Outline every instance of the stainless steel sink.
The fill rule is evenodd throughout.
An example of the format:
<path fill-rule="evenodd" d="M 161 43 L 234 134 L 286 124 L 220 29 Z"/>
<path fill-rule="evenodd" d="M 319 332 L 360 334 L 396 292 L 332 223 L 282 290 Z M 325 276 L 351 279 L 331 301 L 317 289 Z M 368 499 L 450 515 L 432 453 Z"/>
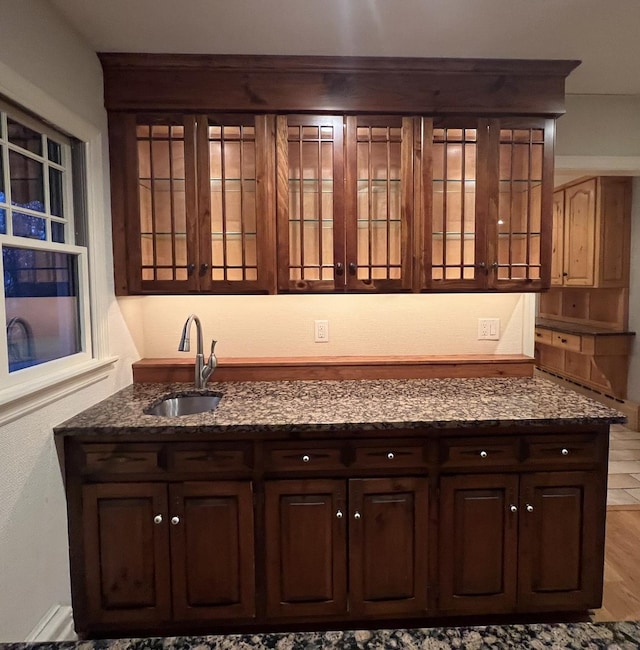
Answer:
<path fill-rule="evenodd" d="M 172 417 L 190 415 L 215 410 L 222 397 L 222 393 L 212 393 L 202 394 L 187 394 L 169 395 L 156 402 L 144 410 L 144 414 L 166 417 Z"/>

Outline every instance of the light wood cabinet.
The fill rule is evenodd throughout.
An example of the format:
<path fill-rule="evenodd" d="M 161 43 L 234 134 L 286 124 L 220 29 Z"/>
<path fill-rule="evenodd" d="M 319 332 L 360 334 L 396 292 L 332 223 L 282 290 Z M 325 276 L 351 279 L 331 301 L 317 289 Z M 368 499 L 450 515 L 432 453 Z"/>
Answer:
<path fill-rule="evenodd" d="M 556 286 L 606 288 L 627 287 L 629 282 L 629 265 L 631 178 L 596 177 L 558 189 L 554 194 L 554 206 L 552 284 Z"/>
<path fill-rule="evenodd" d="M 554 120 L 563 111 L 563 80 L 575 62 L 466 62 L 401 59 L 349 59 L 325 57 L 163 57 L 102 54 L 109 121 L 116 294 L 186 293 L 467 291 L 539 291 L 549 287 Z"/>
<path fill-rule="evenodd" d="M 536 364 L 541 368 L 568 378 L 617 398 L 626 399 L 628 369 L 634 333 L 628 332 L 601 331 L 587 326 L 572 325 L 568 323 L 557 323 L 546 327 L 538 326 L 535 330 L 535 348 Z"/>

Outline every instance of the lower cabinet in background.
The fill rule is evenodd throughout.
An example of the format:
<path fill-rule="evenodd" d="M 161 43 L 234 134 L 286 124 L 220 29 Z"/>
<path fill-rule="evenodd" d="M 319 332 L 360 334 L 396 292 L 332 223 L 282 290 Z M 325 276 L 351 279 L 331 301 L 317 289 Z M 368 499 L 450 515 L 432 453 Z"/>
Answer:
<path fill-rule="evenodd" d="M 353 625 L 384 626 L 387 621 L 422 626 L 435 617 L 581 611 L 600 606 L 602 594 L 608 425 L 572 425 L 565 427 L 412 430 L 400 432 L 318 432 L 313 439 L 262 440 L 247 433 L 232 440 L 193 438 L 183 434 L 133 438 L 89 436 L 65 438 L 65 456 L 73 607 L 77 632 L 83 637 L 190 634 L 274 629 L 333 628 Z"/>

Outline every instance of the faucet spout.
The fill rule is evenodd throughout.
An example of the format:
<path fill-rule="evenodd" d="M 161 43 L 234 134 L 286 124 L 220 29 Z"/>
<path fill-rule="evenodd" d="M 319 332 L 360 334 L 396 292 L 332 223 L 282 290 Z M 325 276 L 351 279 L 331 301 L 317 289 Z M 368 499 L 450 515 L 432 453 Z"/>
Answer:
<path fill-rule="evenodd" d="M 211 350 L 211 354 L 206 364 L 204 363 L 203 342 L 202 328 L 200 320 L 197 315 L 191 314 L 187 319 L 184 325 L 179 343 L 178 350 L 184 352 L 190 351 L 190 334 L 191 326 L 194 322 L 196 326 L 197 342 L 197 347 L 195 360 L 194 377 L 195 388 L 204 388 L 209 378 L 215 369 L 217 362 L 214 351 L 216 341 L 212 341 Z"/>

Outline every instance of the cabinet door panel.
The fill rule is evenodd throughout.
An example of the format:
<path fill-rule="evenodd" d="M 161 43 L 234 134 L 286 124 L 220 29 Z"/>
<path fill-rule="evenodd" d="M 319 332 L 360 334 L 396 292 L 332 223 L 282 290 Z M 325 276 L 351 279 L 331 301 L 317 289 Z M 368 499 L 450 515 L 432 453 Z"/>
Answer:
<path fill-rule="evenodd" d="M 552 234 L 551 286 L 561 286 L 564 282 L 564 191 L 558 191 L 553 194 L 553 211 Z"/>
<path fill-rule="evenodd" d="M 434 290 L 482 289 L 486 283 L 486 230 L 489 172 L 496 162 L 488 160 L 488 120 L 468 118 L 464 120 L 437 119 L 424 124 L 423 137 L 430 139 L 421 143 L 424 202 L 424 260 L 426 288 Z"/>
<path fill-rule="evenodd" d="M 449 612 L 509 612 L 515 608 L 517 547 L 517 512 L 511 512 L 511 507 L 516 505 L 518 478 L 513 475 L 471 475 L 443 477 L 441 483 L 439 547 L 440 609 Z"/>
<path fill-rule="evenodd" d="M 353 479 L 349 481 L 350 540 L 349 545 L 350 587 L 350 614 L 355 615 L 396 614 L 410 614 L 423 612 L 426 608 L 427 593 L 428 517 L 427 478 L 400 478 L 396 479 Z"/>
<path fill-rule="evenodd" d="M 565 230 L 564 253 L 564 269 L 566 273 L 564 284 L 568 286 L 594 286 L 595 242 L 595 216 L 596 180 L 592 179 L 581 184 L 570 187 L 565 190 Z"/>
<path fill-rule="evenodd" d="M 519 597 L 519 609 L 586 609 L 600 604 L 604 539 L 604 528 L 597 525 L 604 500 L 604 488 L 593 472 L 549 472 L 522 476 L 521 480 Z"/>
<path fill-rule="evenodd" d="M 250 482 L 226 482 L 174 484 L 170 488 L 170 507 L 172 570 L 174 605 L 174 618 L 180 620 L 251 617 L 255 614 L 253 507 L 252 491 Z"/>
<path fill-rule="evenodd" d="M 135 133 L 137 149 L 137 220 L 128 219 L 129 235 L 133 237 L 132 242 L 138 242 L 137 253 L 130 261 L 131 285 L 144 292 L 188 291 L 197 288 L 197 275 L 195 271 L 197 260 L 196 155 L 194 147 L 195 137 L 195 118 L 191 116 L 152 116 L 138 115 Z"/>
<path fill-rule="evenodd" d="M 277 117 L 276 147 L 278 264 L 278 288 L 282 291 L 331 291 L 345 287 L 344 250 L 344 189 L 343 118 L 337 116 L 290 115 Z"/>
<path fill-rule="evenodd" d="M 271 616 L 309 616 L 346 613 L 347 604 L 345 482 L 320 479 L 305 481 L 269 481 L 265 487 L 265 498 L 267 613 Z"/>
<path fill-rule="evenodd" d="M 167 516 L 166 487 L 161 484 L 114 484 L 85 485 L 83 489 L 85 568 L 89 618 L 92 622 L 106 624 L 123 622 L 144 625 L 168 620 L 170 613 L 169 543 L 167 528 Z"/>
<path fill-rule="evenodd" d="M 397 291 L 412 289 L 413 195 L 412 151 L 414 123 L 412 118 L 385 116 L 347 116 L 346 121 L 345 163 L 346 213 L 346 265 L 348 289 L 363 291 Z"/>
<path fill-rule="evenodd" d="M 552 184 L 554 129 L 553 120 L 540 118 L 501 118 L 490 122 L 491 150 L 497 147 L 498 169 L 498 184 L 496 198 L 491 197 L 487 223 L 487 256 L 490 269 L 488 286 L 495 289 L 536 291 L 550 286 L 552 254 Z"/>

